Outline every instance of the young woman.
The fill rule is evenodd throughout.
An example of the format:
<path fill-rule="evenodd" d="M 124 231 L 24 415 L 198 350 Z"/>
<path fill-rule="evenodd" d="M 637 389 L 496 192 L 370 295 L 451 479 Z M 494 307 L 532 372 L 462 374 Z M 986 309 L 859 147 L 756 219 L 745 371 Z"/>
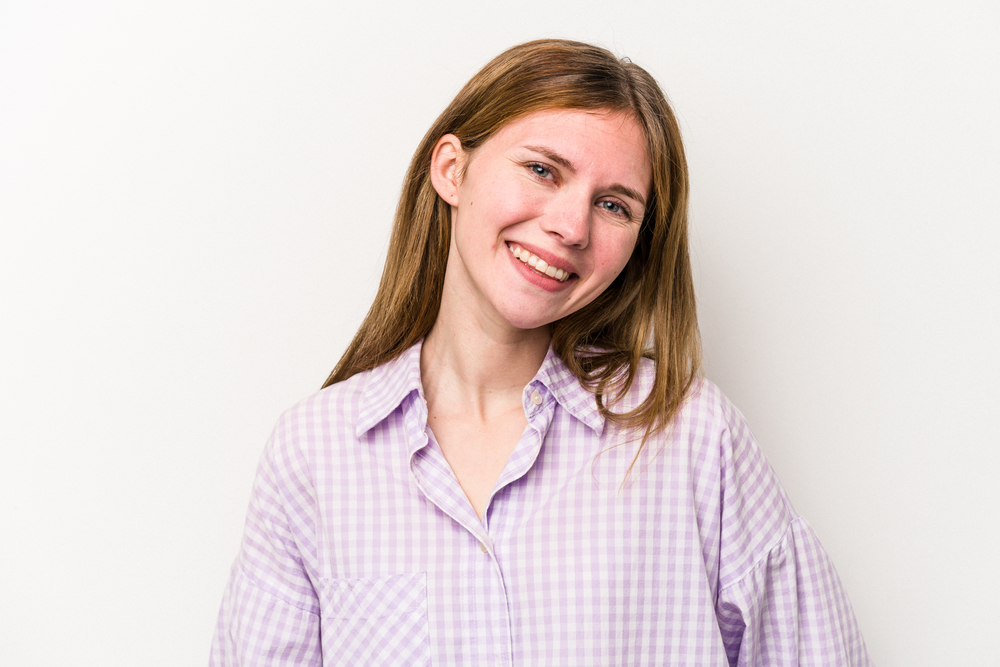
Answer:
<path fill-rule="evenodd" d="M 467 84 L 426 135 L 412 160 L 397 212 L 386 265 L 374 306 L 322 391 L 291 409 L 280 419 L 260 463 L 242 545 L 222 606 L 212 653 L 212 664 L 403 665 L 867 665 L 865 647 L 836 574 L 809 526 L 796 515 L 739 413 L 711 383 L 699 378 L 699 346 L 686 231 L 688 185 L 685 159 L 675 118 L 656 82 L 642 69 L 592 45 L 545 39 L 514 47 L 491 62 Z"/>

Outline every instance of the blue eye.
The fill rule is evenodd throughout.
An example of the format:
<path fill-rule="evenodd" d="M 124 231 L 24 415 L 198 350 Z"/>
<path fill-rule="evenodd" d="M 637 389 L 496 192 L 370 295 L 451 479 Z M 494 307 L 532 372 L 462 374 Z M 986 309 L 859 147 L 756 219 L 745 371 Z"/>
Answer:
<path fill-rule="evenodd" d="M 614 201 L 601 201 L 598 205 L 613 215 L 629 217 L 630 215 L 629 211 L 622 205 Z"/>
<path fill-rule="evenodd" d="M 551 176 L 551 172 L 547 168 L 540 164 L 536 163 L 533 163 L 528 166 L 534 174 L 538 176 L 543 178 L 547 178 Z"/>

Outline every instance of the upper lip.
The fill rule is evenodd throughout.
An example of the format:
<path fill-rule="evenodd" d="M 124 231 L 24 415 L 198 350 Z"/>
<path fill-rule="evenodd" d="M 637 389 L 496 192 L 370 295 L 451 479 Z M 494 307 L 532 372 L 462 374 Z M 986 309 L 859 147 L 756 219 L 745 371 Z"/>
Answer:
<path fill-rule="evenodd" d="M 571 275 L 576 274 L 576 269 L 571 263 L 548 252 L 526 243 L 512 240 L 507 240 L 505 244 L 517 246 L 529 252 L 544 261 L 549 265 L 562 270 Z"/>

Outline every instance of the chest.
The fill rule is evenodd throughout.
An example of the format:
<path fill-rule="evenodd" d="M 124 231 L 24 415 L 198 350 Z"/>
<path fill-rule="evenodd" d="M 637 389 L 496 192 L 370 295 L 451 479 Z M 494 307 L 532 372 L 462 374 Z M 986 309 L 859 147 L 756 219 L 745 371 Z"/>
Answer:
<path fill-rule="evenodd" d="M 706 554 L 694 502 L 686 494 L 687 485 L 668 470 L 656 469 L 624 493 L 602 466 L 613 467 L 615 454 L 594 464 L 590 452 L 556 451 L 566 444 L 545 441 L 540 445 L 536 460 L 518 478 L 505 482 L 493 497 L 482 523 L 461 516 L 438 487 L 428 494 L 414 478 L 429 480 L 444 462 L 431 450 L 409 471 L 383 467 L 381 475 L 363 481 L 378 486 L 361 499 L 335 493 L 323 500 L 328 512 L 329 537 L 322 546 L 325 557 L 323 616 L 383 634 L 391 624 L 400 623 L 400 633 L 419 637 L 433 664 L 662 664 L 665 647 L 679 645 L 668 634 L 704 632 L 705 647 L 716 648 L 714 621 L 696 630 L 687 618 L 669 622 L 673 613 L 691 614 L 693 618 L 714 619 L 713 575 L 705 566 L 716 559 Z M 390 606 L 368 622 L 343 613 L 346 589 L 354 597 L 383 600 Z M 463 493 L 453 480 L 452 498 Z M 648 652 L 629 653 L 637 646 Z"/>
<path fill-rule="evenodd" d="M 428 436 L 434 441 L 476 514 L 482 520 L 497 482 L 511 454 L 522 437 L 527 421 L 519 407 L 488 419 L 458 414 L 442 415 L 430 414 L 428 420 Z"/>

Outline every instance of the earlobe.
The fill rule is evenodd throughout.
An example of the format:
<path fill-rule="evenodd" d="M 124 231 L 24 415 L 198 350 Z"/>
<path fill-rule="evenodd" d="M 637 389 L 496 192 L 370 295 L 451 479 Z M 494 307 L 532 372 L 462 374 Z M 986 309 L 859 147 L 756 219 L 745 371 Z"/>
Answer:
<path fill-rule="evenodd" d="M 464 155 L 460 140 L 454 135 L 448 134 L 440 138 L 432 151 L 430 173 L 432 184 L 439 195 L 447 203 L 452 206 L 458 206 L 458 189 L 461 166 Z"/>

